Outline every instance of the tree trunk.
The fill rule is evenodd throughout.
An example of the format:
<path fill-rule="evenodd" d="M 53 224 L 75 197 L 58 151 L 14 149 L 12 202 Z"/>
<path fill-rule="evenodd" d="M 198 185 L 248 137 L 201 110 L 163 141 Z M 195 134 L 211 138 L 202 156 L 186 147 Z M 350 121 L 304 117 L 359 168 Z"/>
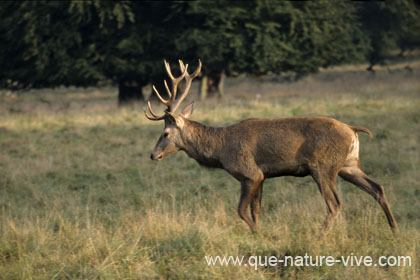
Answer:
<path fill-rule="evenodd" d="M 203 75 L 200 82 L 200 96 L 201 100 L 205 100 L 207 98 L 208 88 L 208 79 L 207 75 Z"/>
<path fill-rule="evenodd" d="M 226 74 L 225 76 L 225 72 L 223 69 L 221 73 L 220 72 L 220 77 L 219 82 L 217 87 L 218 91 L 218 94 L 220 98 L 223 98 L 224 96 L 224 85 Z"/>
<path fill-rule="evenodd" d="M 140 84 L 139 86 L 139 83 L 135 81 L 119 81 L 119 85 L 118 86 L 119 90 L 118 99 L 118 105 L 121 106 L 128 105 L 134 102 L 139 102 L 144 101 L 144 98 L 142 92 L 142 88 Z"/>
<path fill-rule="evenodd" d="M 209 96 L 215 96 L 215 95 L 221 99 L 224 95 L 224 87 L 225 75 L 226 77 L 224 70 L 220 70 L 222 71 L 212 71 L 203 75 L 201 80 L 200 87 L 200 94 L 201 100 L 205 99 Z"/>
<path fill-rule="evenodd" d="M 375 64 L 374 63 L 370 63 L 370 64 L 366 70 L 373 74 L 375 74 L 375 70 L 373 68 Z"/>

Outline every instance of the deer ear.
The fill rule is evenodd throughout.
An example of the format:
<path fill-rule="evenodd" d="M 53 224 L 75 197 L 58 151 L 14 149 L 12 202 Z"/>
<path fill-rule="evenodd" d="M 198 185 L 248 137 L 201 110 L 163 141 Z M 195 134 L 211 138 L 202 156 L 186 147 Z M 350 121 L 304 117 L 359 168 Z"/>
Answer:
<path fill-rule="evenodd" d="M 187 118 L 191 115 L 193 111 L 195 106 L 195 102 L 193 100 L 193 102 L 186 107 L 185 107 L 181 113 L 183 116 L 183 117 Z"/>

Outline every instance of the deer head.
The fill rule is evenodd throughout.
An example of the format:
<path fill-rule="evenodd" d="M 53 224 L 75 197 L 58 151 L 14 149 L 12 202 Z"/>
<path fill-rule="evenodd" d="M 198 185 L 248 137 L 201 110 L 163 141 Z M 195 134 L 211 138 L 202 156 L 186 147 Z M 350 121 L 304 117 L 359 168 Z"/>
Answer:
<path fill-rule="evenodd" d="M 170 66 L 168 62 L 164 60 L 165 67 L 172 84 L 172 92 L 169 88 L 165 79 L 164 84 L 168 94 L 169 98 L 168 100 L 163 99 L 157 90 L 153 85 L 153 89 L 161 103 L 167 106 L 163 115 L 159 116 L 155 114 L 151 107 L 150 101 L 148 101 L 148 105 L 149 113 L 147 113 L 145 109 L 145 115 L 148 119 L 153 121 L 164 120 L 165 126 L 163 131 L 151 155 L 151 160 L 160 160 L 184 148 L 182 133 L 184 128 L 185 120 L 187 118 L 192 114 L 194 107 L 194 101 L 189 105 L 179 114 L 174 114 L 183 100 L 185 99 L 189 92 L 191 85 L 193 79 L 197 77 L 201 70 L 202 65 L 200 59 L 198 62 L 198 66 L 195 72 L 191 75 L 187 72 L 188 64 L 185 65 L 180 59 L 179 62 L 181 73 L 180 77 L 175 78 L 171 72 Z M 180 97 L 176 99 L 177 90 L 179 83 L 185 78 L 185 85 L 184 90 Z"/>

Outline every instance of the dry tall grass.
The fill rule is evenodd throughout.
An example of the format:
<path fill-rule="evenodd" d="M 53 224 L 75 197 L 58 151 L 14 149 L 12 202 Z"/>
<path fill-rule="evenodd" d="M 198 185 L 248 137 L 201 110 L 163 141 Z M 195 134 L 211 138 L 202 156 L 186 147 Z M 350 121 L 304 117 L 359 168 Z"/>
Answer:
<path fill-rule="evenodd" d="M 210 125 L 227 125 L 248 117 L 282 117 L 298 115 L 320 115 L 333 117 L 352 125 L 366 126 L 374 132 L 375 138 L 361 137 L 361 159 L 363 168 L 374 178 L 383 184 L 401 230 L 397 237 L 392 235 L 380 207 L 372 198 L 355 187 L 339 179 L 336 183 L 345 208 L 330 233 L 323 237 L 321 227 L 325 212 L 325 206 L 314 182 L 309 178 L 279 178 L 266 181 L 263 198 L 261 228 L 258 235 L 250 234 L 245 223 L 238 218 L 236 211 L 240 190 L 239 183 L 223 171 L 203 169 L 184 154 L 179 153 L 157 164 L 149 160 L 149 155 L 161 131 L 162 124 L 148 121 L 143 117 L 140 106 L 117 110 L 115 103 L 115 90 L 80 92 L 76 90 L 41 91 L 18 95 L 3 94 L 0 106 L 0 279 L 148 279 L 152 278 L 209 279 L 325 278 L 334 279 L 419 279 L 420 223 L 420 147 L 420 85 L 419 72 L 368 75 L 361 72 L 324 72 L 295 83 L 278 83 L 274 77 L 255 80 L 244 77 L 228 81 L 226 87 L 227 99 L 200 102 L 192 118 Z M 338 257 L 344 255 L 371 256 L 375 262 L 379 256 L 412 256 L 412 265 L 403 267 L 346 267 L 342 265 L 315 267 L 261 267 L 256 271 L 248 266 L 207 266 L 205 255 L 262 256 L 305 255 L 329 255 Z"/>

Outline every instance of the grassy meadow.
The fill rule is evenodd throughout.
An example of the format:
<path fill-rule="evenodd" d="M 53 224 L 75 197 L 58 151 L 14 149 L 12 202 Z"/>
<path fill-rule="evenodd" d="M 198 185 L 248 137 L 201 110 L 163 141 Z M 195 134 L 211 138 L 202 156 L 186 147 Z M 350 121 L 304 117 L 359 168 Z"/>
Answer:
<path fill-rule="evenodd" d="M 301 178 L 285 177 L 265 180 L 259 234 L 251 234 L 247 226 L 238 216 L 236 211 L 241 185 L 223 170 L 204 169 L 181 152 L 157 163 L 150 160 L 149 156 L 162 130 L 163 123 L 149 121 L 144 117 L 141 104 L 122 109 L 116 108 L 116 89 L 71 89 L 40 90 L 17 94 L 3 91 L 0 97 L 0 279 L 254 279 L 289 278 L 312 279 L 420 279 L 420 71 L 418 67 L 411 72 L 402 69 L 379 71 L 374 75 L 361 71 L 339 69 L 321 72 L 294 83 L 280 82 L 278 77 L 244 78 L 227 79 L 224 100 L 212 99 L 198 103 L 192 119 L 214 126 L 229 125 L 249 117 L 270 118 L 316 115 L 332 117 L 349 124 L 368 127 L 374 134 L 373 139 L 361 133 L 361 164 L 366 173 L 383 184 L 400 230 L 394 238 L 379 205 L 372 197 L 339 178 L 336 185 L 343 203 L 343 210 L 331 231 L 322 235 L 322 225 L 326 212 L 326 206 L 313 180 L 309 177 Z M 204 256 L 301 256 L 305 254 L 338 257 L 344 255 L 371 256 L 375 263 L 379 256 L 412 256 L 412 266 L 345 267 L 341 264 L 319 267 L 291 266 L 259 267 L 257 271 L 248 266 L 207 266 Z M 197 99 L 198 84 L 194 84 L 189 100 Z M 153 104 L 156 112 L 159 105 Z"/>

